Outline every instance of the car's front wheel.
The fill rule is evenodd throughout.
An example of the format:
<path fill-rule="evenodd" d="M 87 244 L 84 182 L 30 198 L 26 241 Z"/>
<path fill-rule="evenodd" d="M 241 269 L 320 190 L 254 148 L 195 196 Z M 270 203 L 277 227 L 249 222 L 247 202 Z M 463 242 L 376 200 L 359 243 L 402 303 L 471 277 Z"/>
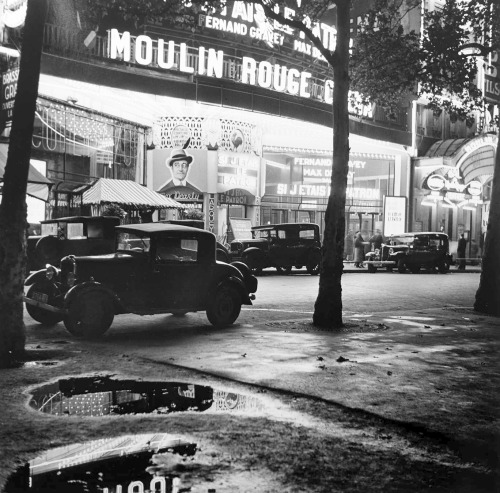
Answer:
<path fill-rule="evenodd" d="M 369 273 L 376 273 L 377 269 L 377 267 L 376 267 L 372 264 L 367 264 L 367 269 Z"/>
<path fill-rule="evenodd" d="M 448 260 L 442 260 L 438 265 L 438 269 L 439 273 L 445 274 L 449 272 L 450 268 L 450 264 Z"/>
<path fill-rule="evenodd" d="M 206 312 L 209 322 L 216 327 L 224 327 L 232 324 L 239 316 L 241 309 L 241 298 L 236 288 L 229 286 L 224 286 L 218 289 L 211 303 Z"/>
<path fill-rule="evenodd" d="M 65 327 L 69 332 L 78 337 L 89 338 L 99 337 L 107 331 L 113 322 L 114 316 L 114 306 L 113 301 L 110 296 L 99 290 L 95 290 L 89 289 L 78 294 L 74 299 L 70 301 L 64 320 Z"/>
<path fill-rule="evenodd" d="M 29 315 L 36 321 L 45 326 L 51 326 L 56 324 L 63 320 L 63 316 L 61 314 L 49 311 L 39 307 L 26 303 L 26 309 Z M 53 287 L 42 283 L 34 283 L 29 289 L 26 295 L 28 298 L 46 302 L 46 303 L 50 303 L 53 292 Z"/>
<path fill-rule="evenodd" d="M 399 273 L 404 273 L 406 272 L 406 268 L 405 264 L 404 259 L 400 258 L 397 263 L 397 268 Z"/>
<path fill-rule="evenodd" d="M 262 273 L 262 264 L 259 259 L 257 255 L 255 253 L 251 254 L 248 254 L 243 257 L 242 261 L 247 265 L 250 270 L 254 275 L 258 275 Z"/>
<path fill-rule="evenodd" d="M 420 268 L 421 268 L 419 264 L 413 264 L 409 266 L 410 271 L 414 274 L 418 274 L 420 272 Z"/>

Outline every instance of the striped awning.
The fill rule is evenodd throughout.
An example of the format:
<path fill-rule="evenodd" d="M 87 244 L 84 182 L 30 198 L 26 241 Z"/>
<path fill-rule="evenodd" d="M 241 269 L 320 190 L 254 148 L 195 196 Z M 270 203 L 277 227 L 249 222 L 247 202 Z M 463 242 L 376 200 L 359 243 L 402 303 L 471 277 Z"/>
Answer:
<path fill-rule="evenodd" d="M 82 203 L 85 205 L 100 205 L 114 203 L 134 209 L 183 209 L 186 207 L 174 199 L 160 194 L 144 186 L 129 180 L 123 180 L 100 178 L 83 193 Z"/>

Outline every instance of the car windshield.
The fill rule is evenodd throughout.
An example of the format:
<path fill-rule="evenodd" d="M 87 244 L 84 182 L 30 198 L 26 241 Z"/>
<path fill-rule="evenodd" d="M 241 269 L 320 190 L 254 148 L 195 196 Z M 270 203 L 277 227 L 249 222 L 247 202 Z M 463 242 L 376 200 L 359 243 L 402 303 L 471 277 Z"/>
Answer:
<path fill-rule="evenodd" d="M 150 248 L 150 238 L 147 236 L 139 235 L 134 233 L 126 232 L 118 232 L 117 239 L 117 251 L 138 252 L 149 252 Z"/>
<path fill-rule="evenodd" d="M 258 230 L 252 231 L 253 237 L 255 239 L 267 239 L 269 238 L 270 230 L 266 230 L 268 229 L 264 230 Z M 270 233 L 274 233 L 274 237 L 275 236 L 275 232 L 273 231 Z"/>
<path fill-rule="evenodd" d="M 387 243 L 391 245 L 407 245 L 411 244 L 414 240 L 414 236 L 392 236 L 388 238 Z"/>

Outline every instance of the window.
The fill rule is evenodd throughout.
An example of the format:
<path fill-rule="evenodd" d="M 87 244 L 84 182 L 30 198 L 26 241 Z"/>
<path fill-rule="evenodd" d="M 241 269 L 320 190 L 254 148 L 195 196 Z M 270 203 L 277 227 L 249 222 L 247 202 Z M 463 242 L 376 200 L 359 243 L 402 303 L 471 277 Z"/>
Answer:
<path fill-rule="evenodd" d="M 299 233 L 299 237 L 302 239 L 314 239 L 315 237 L 315 231 L 312 229 L 307 229 L 305 230 L 300 230 Z"/>
<path fill-rule="evenodd" d="M 198 241 L 193 239 L 163 238 L 158 241 L 155 259 L 157 263 L 186 263 L 184 262 L 192 263 L 196 262 L 198 258 Z"/>

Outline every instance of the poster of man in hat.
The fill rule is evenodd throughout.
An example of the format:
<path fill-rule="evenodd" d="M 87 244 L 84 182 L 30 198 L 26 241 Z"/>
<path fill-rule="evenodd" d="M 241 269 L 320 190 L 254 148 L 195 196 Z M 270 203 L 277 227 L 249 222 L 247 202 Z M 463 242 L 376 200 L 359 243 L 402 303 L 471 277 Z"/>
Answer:
<path fill-rule="evenodd" d="M 176 187 L 187 187 L 199 191 L 199 189 L 192 183 L 188 181 L 188 177 L 191 167 L 194 163 L 194 157 L 186 152 L 186 150 L 182 148 L 172 149 L 170 156 L 165 160 L 165 164 L 170 173 L 170 179 L 161 186 L 161 190 L 157 191 L 162 192 L 168 189 Z"/>

